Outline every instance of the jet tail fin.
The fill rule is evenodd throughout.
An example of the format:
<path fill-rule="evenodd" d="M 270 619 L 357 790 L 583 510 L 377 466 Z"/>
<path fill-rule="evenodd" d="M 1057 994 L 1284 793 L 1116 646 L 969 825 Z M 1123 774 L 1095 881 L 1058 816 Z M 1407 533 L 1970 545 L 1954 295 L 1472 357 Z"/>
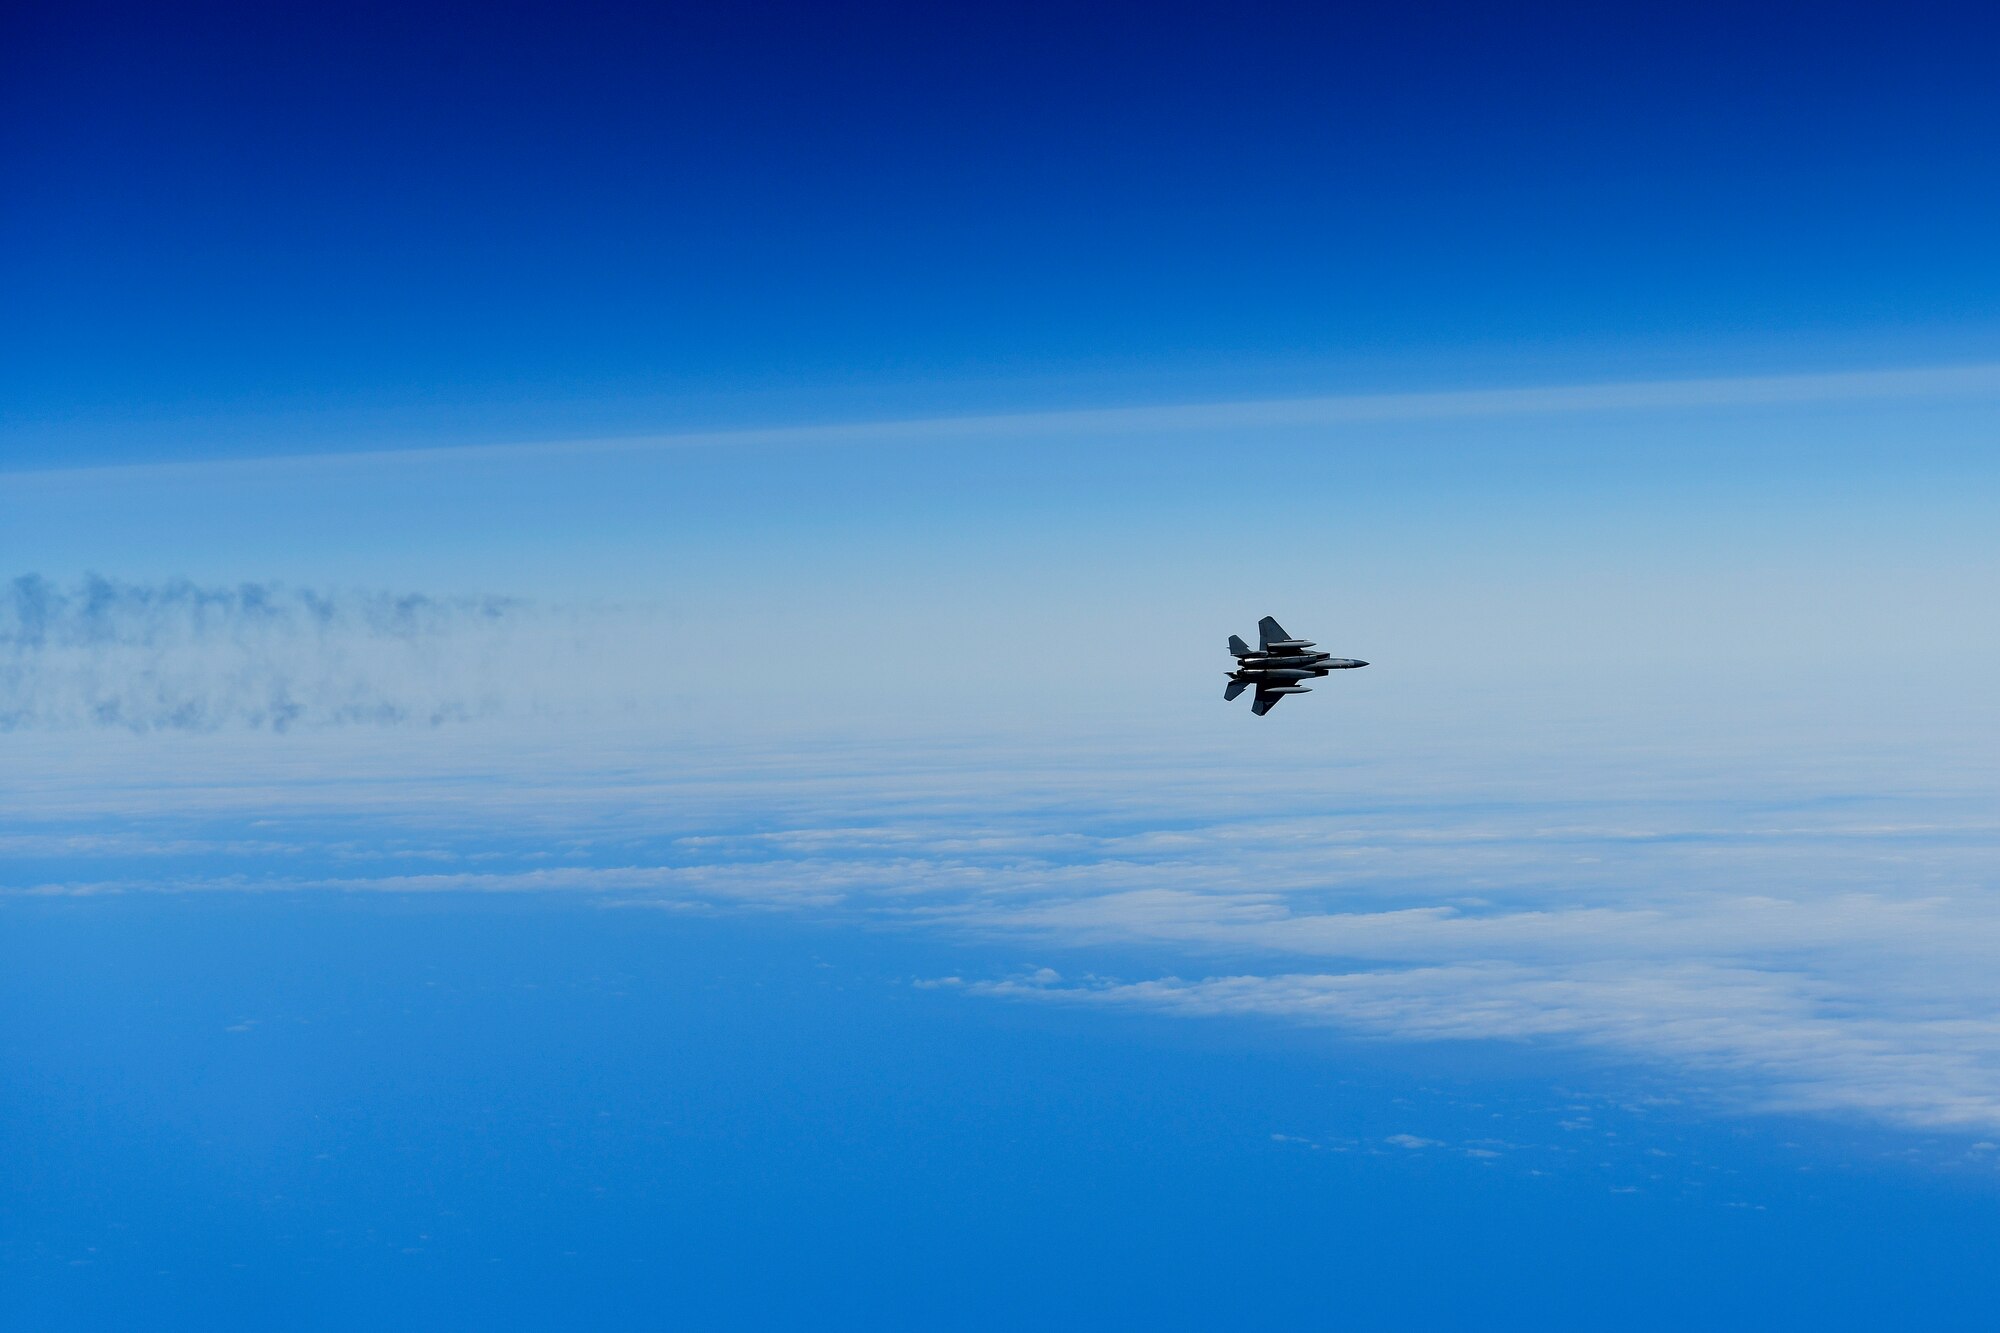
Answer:
<path fill-rule="evenodd" d="M 1250 655 L 1253 651 L 1238 635 L 1230 634 L 1228 641 L 1229 650 L 1233 656 L 1241 657 Z"/>
<path fill-rule="evenodd" d="M 1232 701 L 1248 688 L 1248 682 L 1237 680 L 1232 680 L 1225 686 L 1224 701 Z"/>

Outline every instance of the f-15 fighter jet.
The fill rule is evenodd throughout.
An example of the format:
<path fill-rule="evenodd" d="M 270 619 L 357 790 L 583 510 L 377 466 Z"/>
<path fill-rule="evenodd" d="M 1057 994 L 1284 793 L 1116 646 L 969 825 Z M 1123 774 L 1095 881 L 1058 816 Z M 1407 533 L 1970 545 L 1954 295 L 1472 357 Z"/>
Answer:
<path fill-rule="evenodd" d="M 1274 618 L 1267 616 L 1259 621 L 1260 647 L 1254 650 L 1235 634 L 1229 637 L 1229 651 L 1237 660 L 1236 668 L 1228 674 L 1224 700 L 1232 700 L 1254 684 L 1256 689 L 1251 711 L 1261 717 L 1286 695 L 1310 692 L 1310 687 L 1299 683 L 1303 679 L 1323 677 L 1333 670 L 1367 667 L 1366 661 L 1331 657 L 1328 653 L 1315 651 L 1313 642 L 1291 637 Z"/>

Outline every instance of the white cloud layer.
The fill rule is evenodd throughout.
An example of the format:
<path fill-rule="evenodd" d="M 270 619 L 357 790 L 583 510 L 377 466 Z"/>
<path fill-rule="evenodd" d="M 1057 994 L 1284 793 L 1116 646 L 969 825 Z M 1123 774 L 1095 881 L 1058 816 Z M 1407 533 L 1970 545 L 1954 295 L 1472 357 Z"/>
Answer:
<path fill-rule="evenodd" d="M 1733 1105 L 1832 1113 L 1933 1128 L 2000 1132 L 2000 886 L 1994 762 L 1904 771 L 1891 783 L 1874 755 L 1805 765 L 1800 751 L 1736 755 L 1720 766 L 1713 748 L 1651 756 L 1625 770 L 1531 769 L 1473 751 L 1330 761 L 1279 741 L 1256 759 L 1172 735 L 721 746 L 647 734 L 550 730 L 538 740 L 468 726 L 442 747 L 417 732 L 361 728 L 290 735 L 281 745 L 213 735 L 86 733 L 8 751 L 0 775 L 20 796 L 0 845 L 0 880 L 14 891 L 582 892 L 625 906 L 799 911 L 1017 946 L 1021 963 L 1002 976 L 928 979 L 972 995 L 1024 1003 L 1136 1007 L 1192 1017 L 1293 1021 L 1394 1040 L 1537 1042 L 1645 1064 Z"/>

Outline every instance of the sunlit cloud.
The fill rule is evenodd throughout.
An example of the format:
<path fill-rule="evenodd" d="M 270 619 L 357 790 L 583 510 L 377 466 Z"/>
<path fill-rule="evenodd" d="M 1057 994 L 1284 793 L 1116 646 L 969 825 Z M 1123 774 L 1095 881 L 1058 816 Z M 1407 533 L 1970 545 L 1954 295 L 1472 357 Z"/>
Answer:
<path fill-rule="evenodd" d="M 1991 773 L 1932 776 L 1924 792 L 1822 800 L 1828 774 L 1778 790 L 1756 774 L 1702 774 L 1688 764 L 1651 774 L 1658 791 L 1549 787 L 1505 801 L 1489 797 L 1497 773 L 1474 762 L 1270 767 L 1188 751 L 1121 752 L 1080 740 L 1023 750 L 997 742 L 909 747 L 676 748 L 667 738 L 634 738 L 619 752 L 562 729 L 533 746 L 512 735 L 443 756 L 412 732 L 334 729 L 243 746 L 220 734 L 123 737 L 70 749 L 70 776 L 24 798 L 0 870 L 14 893 L 201 892 L 580 895 L 630 910 L 775 911 L 1011 948 L 1019 967 L 915 979 L 979 1001 L 1151 1010 L 1196 1020 L 1304 1024 L 1387 1041 L 1529 1043 L 1650 1068 L 1727 1107 L 1808 1111 L 1987 1134 L 2000 1130 L 1999 907 L 1990 898 L 2000 827 L 1979 797 Z M 174 788 L 134 763 L 174 749 Z M 138 817 L 147 831 L 105 835 L 106 823 Z M 299 775 L 338 770 L 339 783 L 300 784 Z"/>

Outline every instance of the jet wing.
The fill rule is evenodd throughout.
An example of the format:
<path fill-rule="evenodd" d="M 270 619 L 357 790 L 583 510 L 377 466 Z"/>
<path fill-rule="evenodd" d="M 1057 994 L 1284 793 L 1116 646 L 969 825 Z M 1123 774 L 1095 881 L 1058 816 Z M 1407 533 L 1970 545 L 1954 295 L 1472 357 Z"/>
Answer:
<path fill-rule="evenodd" d="M 1281 694 L 1261 689 L 1256 694 L 1251 707 L 1252 713 L 1260 716 L 1266 713 L 1285 696 Z"/>

